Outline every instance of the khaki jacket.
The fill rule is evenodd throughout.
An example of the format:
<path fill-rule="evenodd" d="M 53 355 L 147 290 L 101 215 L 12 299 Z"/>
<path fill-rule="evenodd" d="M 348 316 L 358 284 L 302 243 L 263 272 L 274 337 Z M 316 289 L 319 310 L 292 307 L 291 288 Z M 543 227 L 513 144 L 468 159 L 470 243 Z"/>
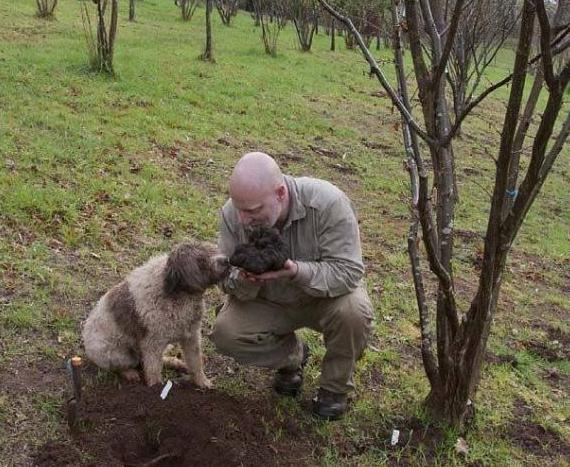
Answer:
<path fill-rule="evenodd" d="M 298 273 L 292 280 L 285 279 L 274 281 L 263 286 L 253 285 L 232 275 L 222 285 L 223 290 L 241 300 L 251 300 L 259 298 L 282 304 L 291 304 L 307 302 L 315 297 L 336 297 L 349 293 L 359 286 L 364 273 L 358 224 L 352 204 L 346 195 L 339 189 L 327 181 L 305 177 L 299 178 L 284 176 L 290 195 L 289 214 L 281 233 L 285 242 L 289 245 L 292 260 L 298 263 Z M 218 244 L 222 254 L 231 255 L 237 244 L 246 242 L 246 235 L 238 219 L 238 214 L 230 198 L 221 210 L 220 234 Z"/>

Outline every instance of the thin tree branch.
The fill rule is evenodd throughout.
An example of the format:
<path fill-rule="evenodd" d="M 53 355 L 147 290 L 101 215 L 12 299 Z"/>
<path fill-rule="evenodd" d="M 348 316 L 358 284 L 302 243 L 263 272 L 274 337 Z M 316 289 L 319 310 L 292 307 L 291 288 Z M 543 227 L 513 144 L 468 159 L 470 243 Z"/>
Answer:
<path fill-rule="evenodd" d="M 438 63 L 441 57 L 442 52 L 441 45 L 441 38 L 440 33 L 437 29 L 431 8 L 430 3 L 426 0 L 420 0 L 420 5 L 425 25 L 426 30 L 431 40 L 432 54 L 431 60 L 434 64 Z M 436 81 L 431 80 L 432 86 Z"/>
<path fill-rule="evenodd" d="M 483 92 L 473 101 L 469 103 L 462 114 L 456 120 L 451 129 L 441 142 L 443 146 L 448 145 L 459 129 L 463 121 L 472 110 L 476 107 L 490 94 L 511 81 L 513 77 L 513 73 L 488 88 Z M 552 49 L 552 56 L 555 56 L 570 48 L 570 39 L 559 46 Z M 570 33 L 570 25 L 563 30 L 563 32 L 552 42 L 551 46 L 557 44 Z M 541 59 L 543 53 L 538 53 L 533 59 L 528 62 L 527 67 L 531 66 Z"/>
<path fill-rule="evenodd" d="M 464 0 L 458 0 L 455 7 L 449 27 L 449 32 L 447 36 L 445 46 L 434 73 L 432 80 L 433 83 L 437 83 L 445 70 L 453 45 L 458 28 L 463 7 Z"/>
<path fill-rule="evenodd" d="M 403 133 L 407 157 L 407 166 L 410 176 L 410 183 L 412 202 L 412 219 L 408 239 L 408 250 L 414 281 L 414 285 L 420 318 L 421 344 L 422 358 L 427 377 L 433 389 L 440 386 L 440 377 L 433 349 L 433 338 L 429 322 L 429 312 L 421 270 L 417 236 L 419 216 L 425 216 L 424 224 L 432 226 L 433 222 L 428 198 L 420 200 L 420 192 L 427 196 L 428 181 L 416 136 L 403 121 Z M 400 95 L 405 106 L 411 111 L 411 105 L 408 97 L 407 82 L 405 75 L 397 6 L 397 0 L 392 0 L 392 21 L 394 25 L 393 40 L 396 74 Z M 435 246 L 437 242 L 433 226 L 430 231 L 424 231 L 424 240 Z"/>
<path fill-rule="evenodd" d="M 544 77 L 541 68 L 538 68 L 529 96 L 519 123 L 512 147 L 507 186 L 506 191 L 509 196 L 505 203 L 503 211 L 502 220 L 505 220 L 507 214 L 513 205 L 516 193 L 516 187 L 519 171 L 520 158 L 525 138 L 533 116 L 543 85 Z"/>
<path fill-rule="evenodd" d="M 433 336 L 430 329 L 429 314 L 423 281 L 420 266 L 420 259 L 418 249 L 418 241 L 417 237 L 418 229 L 418 220 L 416 217 L 410 226 L 408 237 L 408 252 L 412 269 L 420 320 L 421 342 L 421 348 L 422 358 L 427 377 L 432 387 L 438 387 L 440 383 L 439 378 L 439 373 L 436 360 L 432 350 L 433 346 Z"/>
<path fill-rule="evenodd" d="M 537 15 L 541 30 L 540 39 L 544 77 L 547 85 L 551 88 L 557 85 L 554 75 L 551 46 L 550 47 L 551 39 L 551 29 L 549 21 L 543 1 L 537 1 L 536 3 Z"/>
<path fill-rule="evenodd" d="M 433 112 L 427 109 L 433 106 L 432 98 L 429 96 L 430 92 L 430 80 L 428 68 L 425 62 L 422 50 L 422 44 L 419 27 L 420 21 L 417 9 L 416 2 L 409 0 L 404 0 L 406 11 L 406 22 L 408 26 L 408 34 L 411 52 L 419 95 L 420 100 L 428 133 L 435 134 L 435 122 L 433 116 Z M 433 166 L 436 167 L 436 161 L 432 160 Z"/>
<path fill-rule="evenodd" d="M 437 277 L 441 288 L 449 304 L 446 308 L 447 317 L 454 335 L 458 327 L 457 308 L 453 283 L 451 276 L 441 262 L 438 255 L 436 231 L 435 231 L 431 214 L 431 204 L 429 201 L 428 189 L 426 177 L 422 177 L 420 173 L 419 195 L 418 210 L 424 236 L 424 244 L 426 248 L 430 269 Z"/>
<path fill-rule="evenodd" d="M 509 165 L 512 152 L 512 143 L 522 99 L 533 30 L 535 11 L 530 0 L 525 0 L 524 2 L 519 41 L 517 47 L 513 76 L 513 82 L 505 115 L 495 178 L 495 183 L 487 227 L 482 267 L 477 296 L 477 301 L 485 304 L 491 303 L 494 285 L 498 279 L 495 275 L 495 265 L 502 246 L 500 241 L 501 223 L 501 217 L 505 200 Z M 487 315 L 487 309 L 472 306 L 468 313 L 467 322 L 473 323 L 480 333 L 484 327 L 483 323 L 491 318 Z"/>
<path fill-rule="evenodd" d="M 546 157 L 545 156 L 544 162 L 540 170 L 539 177 L 544 180 L 550 171 L 556 159 L 560 153 L 570 133 L 570 112 L 568 112 L 565 120 L 560 132 L 557 137 L 551 149 Z"/>
<path fill-rule="evenodd" d="M 421 138 L 431 146 L 437 145 L 437 141 L 429 136 L 425 131 L 421 129 L 408 110 L 407 110 L 390 85 L 376 61 L 366 46 L 359 32 L 349 18 L 339 13 L 335 10 L 324 0 L 319 0 L 319 2 L 332 16 L 345 25 L 354 36 L 363 54 L 371 68 L 371 72 L 376 76 L 394 104 L 404 117 L 406 121 Z"/>
<path fill-rule="evenodd" d="M 552 165 L 558 154 L 557 152 L 552 152 L 551 159 L 548 160 L 549 166 L 545 165 L 546 160 L 544 154 L 548 140 L 551 135 L 562 104 L 563 93 L 569 81 L 564 81 L 562 88 L 562 92 L 550 93 L 547 104 L 534 140 L 530 164 L 525 177 L 519 188 L 515 202 L 501 226 L 502 243 L 509 244 L 514 240 L 528 212 L 540 190 Z M 567 121 L 558 137 L 553 149 L 562 148 L 563 141 L 558 139 L 568 134 Z"/>

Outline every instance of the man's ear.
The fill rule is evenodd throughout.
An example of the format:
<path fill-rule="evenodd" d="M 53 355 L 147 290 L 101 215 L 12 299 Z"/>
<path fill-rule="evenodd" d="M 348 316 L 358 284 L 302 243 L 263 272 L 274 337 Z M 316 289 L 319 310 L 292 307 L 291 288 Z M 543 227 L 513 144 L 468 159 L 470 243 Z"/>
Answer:
<path fill-rule="evenodd" d="M 285 199 L 287 192 L 285 184 L 281 184 L 276 190 L 277 197 L 279 201 L 283 201 Z"/>

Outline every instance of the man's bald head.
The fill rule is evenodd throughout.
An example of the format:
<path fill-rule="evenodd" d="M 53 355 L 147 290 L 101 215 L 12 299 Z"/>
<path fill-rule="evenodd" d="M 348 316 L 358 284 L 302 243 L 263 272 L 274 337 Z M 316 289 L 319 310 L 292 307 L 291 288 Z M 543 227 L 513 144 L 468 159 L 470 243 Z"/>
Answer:
<path fill-rule="evenodd" d="M 272 157 L 262 152 L 251 152 L 246 154 L 239 160 L 234 169 L 230 181 L 230 193 L 240 194 L 245 190 L 250 193 L 266 194 L 284 183 L 284 178 L 278 165 Z"/>
<path fill-rule="evenodd" d="M 230 196 L 243 224 L 247 225 L 260 224 L 271 226 L 283 221 L 288 212 L 289 200 L 289 194 L 282 172 L 273 158 L 263 152 L 252 152 L 244 155 L 237 163 L 230 178 L 229 185 Z"/>

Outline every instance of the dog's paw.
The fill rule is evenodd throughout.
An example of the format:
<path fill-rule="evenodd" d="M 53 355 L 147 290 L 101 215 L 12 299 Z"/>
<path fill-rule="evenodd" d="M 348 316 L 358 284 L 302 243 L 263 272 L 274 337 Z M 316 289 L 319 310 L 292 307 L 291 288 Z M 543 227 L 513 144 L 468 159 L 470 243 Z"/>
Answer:
<path fill-rule="evenodd" d="M 139 372 L 135 369 L 128 369 L 121 371 L 121 376 L 126 382 L 131 383 L 140 383 L 141 379 L 141 376 Z"/>
<path fill-rule="evenodd" d="M 149 387 L 157 385 L 162 385 L 163 383 L 163 381 L 161 377 L 153 376 L 155 377 L 148 377 L 147 375 L 146 380 L 146 385 Z"/>
<path fill-rule="evenodd" d="M 163 358 L 163 362 L 164 366 L 170 369 L 181 372 L 186 373 L 188 373 L 188 368 L 185 362 L 180 359 L 176 357 L 167 356 Z"/>
<path fill-rule="evenodd" d="M 206 389 L 211 389 L 213 388 L 213 384 L 211 380 L 206 377 L 205 375 L 200 375 L 202 376 L 196 377 L 194 378 L 194 382 L 198 387 Z"/>

